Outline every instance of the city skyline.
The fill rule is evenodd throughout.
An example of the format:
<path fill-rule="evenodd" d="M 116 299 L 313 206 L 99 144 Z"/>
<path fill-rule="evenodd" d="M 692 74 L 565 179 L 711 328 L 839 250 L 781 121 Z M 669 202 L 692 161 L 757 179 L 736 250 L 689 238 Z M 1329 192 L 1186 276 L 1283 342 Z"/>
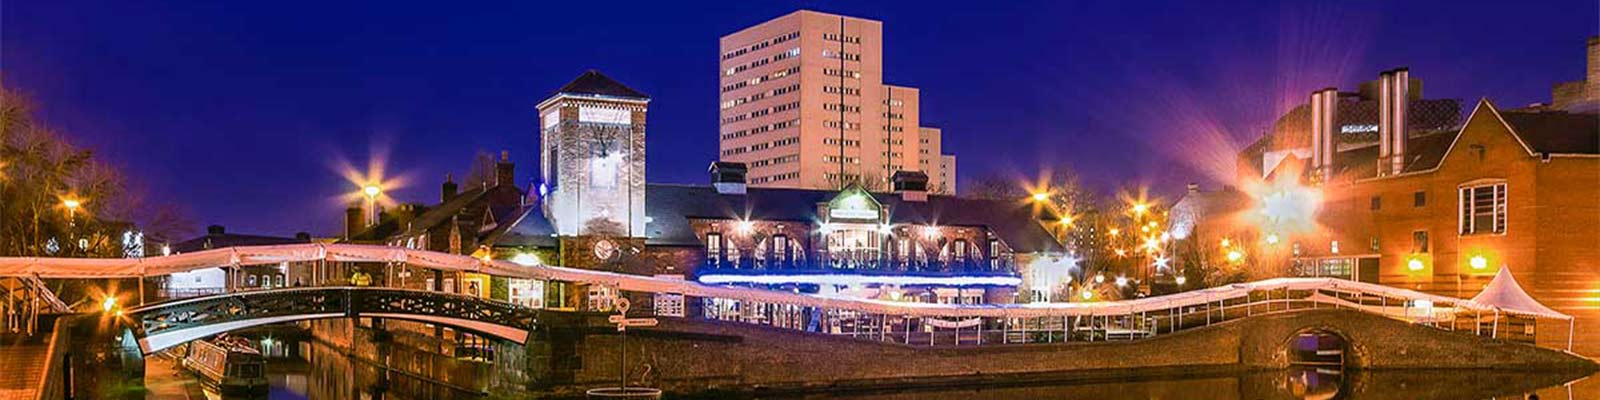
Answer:
<path fill-rule="evenodd" d="M 121 168 L 156 198 L 182 204 L 198 225 L 221 224 L 244 232 L 330 234 L 338 230 L 338 195 L 350 190 L 329 158 L 365 167 L 372 149 L 388 149 L 387 167 L 408 182 L 391 193 L 402 200 L 428 201 L 447 171 L 463 175 L 474 152 L 507 150 L 521 167 L 518 182 L 524 186 L 534 177 L 537 125 L 534 104 L 579 71 L 596 68 L 653 94 L 651 154 L 676 156 L 651 158 L 651 181 L 705 184 L 704 166 L 717 159 L 714 64 L 716 38 L 801 8 L 885 21 L 885 81 L 922 87 L 924 125 L 946 129 L 946 150 L 962 157 L 962 178 L 1031 171 L 1056 156 L 1097 184 L 1136 179 L 1163 191 L 1179 191 L 1183 182 L 1222 178 L 1183 170 L 1209 171 L 1215 160 L 1185 158 L 1181 149 L 1198 147 L 1232 155 L 1313 88 L 1352 85 L 1382 70 L 1404 65 L 1428 79 L 1430 95 L 1472 102 L 1484 96 L 1511 107 L 1548 99 L 1550 84 L 1582 78 L 1582 42 L 1595 28 L 1575 22 L 1595 13 L 1571 13 L 1573 3 L 1513 10 L 1469 5 L 1438 12 L 1457 17 L 1450 26 L 1403 26 L 1400 16 L 1427 6 L 1358 4 L 1341 10 L 1274 7 L 1269 11 L 1230 6 L 1196 11 L 1272 27 L 1207 26 L 1204 35 L 1172 36 L 1198 23 L 1142 31 L 1138 39 L 1098 33 L 1091 25 L 1068 27 L 996 23 L 1001 17 L 980 12 L 961 18 L 936 17 L 928 11 L 804 4 L 770 5 L 716 18 L 715 22 L 673 33 L 638 35 L 655 29 L 649 10 L 625 14 L 599 33 L 577 34 L 574 26 L 522 27 L 508 20 L 533 14 L 524 9 L 481 27 L 473 15 L 432 27 L 399 27 L 422 10 L 393 10 L 362 30 L 336 24 L 338 18 L 361 10 L 333 10 L 299 30 L 268 26 L 273 18 L 236 10 L 187 10 L 238 23 L 209 25 L 173 17 L 171 10 L 107 8 L 85 19 L 130 15 L 120 28 L 81 32 L 47 26 L 60 11 L 47 6 L 9 7 L 5 15 L 4 77 L 37 100 L 46 121 Z M 1075 5 L 1072 15 L 1159 25 L 1186 7 L 1152 7 L 1147 16 L 1113 6 Z M 1029 49 L 998 61 L 970 62 L 971 53 L 991 47 L 989 35 L 957 36 L 975 30 L 1018 39 L 999 49 Z M 1119 47 L 1180 37 L 1213 47 L 1163 43 L 1172 53 L 1141 60 Z M 1553 21 L 1526 32 L 1520 24 L 1489 24 L 1527 13 Z M 575 33 L 551 51 L 546 29 Z M 990 142 L 1035 144 L 1030 151 L 1002 151 Z M 1209 98 L 1230 96 L 1258 100 L 1212 106 Z M 919 20 L 987 29 L 940 29 Z M 670 49 L 653 48 L 658 40 L 690 44 Z M 905 67 L 920 64 L 956 66 L 935 71 Z M 246 101 L 216 101 L 231 95 L 255 93 Z M 1280 37 L 1244 39 L 1263 29 Z M 1336 33 L 1296 31 L 1318 25 Z M 1311 72 L 1274 74 L 1297 66 Z M 148 156 L 135 156 L 134 148 L 152 150 Z M 507 71 L 535 65 L 538 72 Z M 1095 59 L 1116 59 L 1111 68 Z M 455 46 L 466 37 L 483 40 Z M 1383 39 L 1406 36 L 1406 44 Z M 206 42 L 206 33 L 225 40 Z"/>

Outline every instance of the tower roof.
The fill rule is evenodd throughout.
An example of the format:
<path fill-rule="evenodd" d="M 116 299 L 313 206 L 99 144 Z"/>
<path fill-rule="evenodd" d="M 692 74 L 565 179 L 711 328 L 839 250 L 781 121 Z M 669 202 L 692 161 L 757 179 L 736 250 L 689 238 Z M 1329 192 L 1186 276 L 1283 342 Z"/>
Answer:
<path fill-rule="evenodd" d="M 591 69 L 587 71 L 557 90 L 557 94 L 573 94 L 645 99 L 649 99 L 648 95 L 627 86 L 595 70 Z"/>

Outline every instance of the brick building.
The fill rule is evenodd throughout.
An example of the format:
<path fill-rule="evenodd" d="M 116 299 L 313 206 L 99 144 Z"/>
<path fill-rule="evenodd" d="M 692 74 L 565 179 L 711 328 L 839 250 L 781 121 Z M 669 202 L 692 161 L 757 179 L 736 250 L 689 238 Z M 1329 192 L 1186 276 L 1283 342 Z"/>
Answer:
<path fill-rule="evenodd" d="M 1305 112 L 1310 127 L 1307 140 L 1286 142 L 1280 137 L 1268 137 L 1240 153 L 1240 183 L 1291 180 L 1317 189 L 1321 197 L 1312 230 L 1284 234 L 1280 244 L 1263 246 L 1257 253 L 1283 254 L 1284 271 L 1291 274 L 1340 277 L 1461 297 L 1473 297 L 1503 268 L 1509 268 L 1534 298 L 1561 312 L 1577 316 L 1576 350 L 1585 354 L 1600 352 L 1600 312 L 1594 307 L 1600 287 L 1600 179 L 1600 117 L 1570 98 L 1555 101 L 1565 106 L 1538 105 L 1512 110 L 1501 109 L 1485 99 L 1478 102 L 1459 126 L 1440 129 L 1410 120 L 1420 114 L 1412 107 L 1431 103 L 1419 102 L 1405 70 L 1385 72 L 1376 83 L 1376 137 L 1368 139 L 1350 136 L 1348 112 L 1351 97 L 1332 90 L 1316 90 L 1307 104 L 1279 121 Z M 1566 340 L 1564 331 L 1539 330 L 1540 340 Z M 1595 42 L 1590 40 L 1590 76 L 1597 73 Z"/>

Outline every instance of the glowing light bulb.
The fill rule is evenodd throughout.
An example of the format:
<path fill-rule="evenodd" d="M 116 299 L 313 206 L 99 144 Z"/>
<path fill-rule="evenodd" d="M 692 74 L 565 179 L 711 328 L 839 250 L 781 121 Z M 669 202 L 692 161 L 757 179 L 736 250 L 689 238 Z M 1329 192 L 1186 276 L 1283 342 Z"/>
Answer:
<path fill-rule="evenodd" d="M 117 301 L 115 296 L 109 296 L 104 299 L 101 305 L 104 312 L 110 312 L 117 306 Z"/>
<path fill-rule="evenodd" d="M 1488 264 L 1486 257 L 1479 255 L 1475 255 L 1470 258 L 1469 263 L 1472 268 L 1480 270 L 1487 268 Z"/>
<path fill-rule="evenodd" d="M 1221 246 L 1225 248 L 1230 246 L 1232 244 L 1231 243 L 1230 239 L 1225 238 L 1220 241 Z"/>
<path fill-rule="evenodd" d="M 737 222 L 737 229 L 740 233 L 745 234 L 750 233 L 753 229 L 753 222 L 746 220 L 742 220 Z"/>
<path fill-rule="evenodd" d="M 1425 267 L 1423 261 L 1417 258 L 1412 258 L 1407 264 L 1408 269 L 1412 271 L 1422 271 Z"/>
<path fill-rule="evenodd" d="M 1093 292 L 1087 289 L 1085 289 L 1081 291 L 1081 296 L 1083 300 L 1092 300 L 1093 296 Z"/>
<path fill-rule="evenodd" d="M 1186 276 L 1180 275 L 1175 277 L 1175 281 L 1177 285 L 1185 285 L 1187 280 Z"/>
<path fill-rule="evenodd" d="M 1032 200 L 1038 202 L 1042 202 L 1048 200 L 1049 194 L 1045 192 L 1038 192 L 1032 194 Z"/>
<path fill-rule="evenodd" d="M 518 253 L 509 260 L 516 264 L 524 266 L 532 266 L 539 265 L 541 262 L 538 256 L 531 253 L 522 253 Z"/>
<path fill-rule="evenodd" d="M 1124 287 L 1128 284 L 1128 280 L 1126 277 L 1120 276 L 1115 279 L 1115 284 L 1120 287 Z"/>
<path fill-rule="evenodd" d="M 1097 274 L 1094 279 L 1096 283 L 1104 283 L 1106 277 L 1102 274 Z"/>
<path fill-rule="evenodd" d="M 1230 250 L 1226 255 L 1227 260 L 1230 262 L 1237 263 L 1243 259 L 1244 255 L 1243 253 L 1237 250 Z"/>
<path fill-rule="evenodd" d="M 1275 233 L 1273 233 L 1268 235 L 1265 239 L 1268 244 L 1276 244 L 1280 241 L 1280 237 Z"/>
<path fill-rule="evenodd" d="M 377 197 L 382 192 L 381 188 L 376 185 L 366 185 L 362 190 L 365 195 L 369 197 Z"/>

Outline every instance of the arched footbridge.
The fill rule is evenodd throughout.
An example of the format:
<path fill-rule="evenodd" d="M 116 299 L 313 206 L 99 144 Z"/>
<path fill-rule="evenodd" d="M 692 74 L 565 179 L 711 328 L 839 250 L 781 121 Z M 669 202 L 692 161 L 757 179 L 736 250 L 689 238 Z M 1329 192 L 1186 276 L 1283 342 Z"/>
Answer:
<path fill-rule="evenodd" d="M 243 328 L 278 323 L 319 319 L 369 317 L 414 321 L 455 327 L 523 344 L 535 323 L 538 310 L 513 304 L 464 295 L 429 291 L 365 287 L 304 287 L 242 292 L 156 303 L 126 311 L 124 315 L 133 322 L 133 333 L 143 353 L 147 355 L 188 341 Z"/>
<path fill-rule="evenodd" d="M 486 259 L 396 247 L 338 244 L 306 244 L 275 246 L 235 247 L 168 256 L 126 259 L 0 258 L 0 276 L 66 279 L 144 278 L 210 268 L 235 269 L 253 264 L 311 269 L 310 287 L 242 291 L 140 306 L 124 313 L 134 321 L 135 336 L 146 354 L 197 338 L 256 325 L 327 318 L 370 317 L 417 321 L 460 328 L 524 344 L 539 311 L 507 303 L 443 291 L 341 286 L 346 282 L 318 272 L 328 263 L 381 265 L 378 282 L 391 282 L 393 270 L 425 270 L 478 273 L 499 277 L 596 285 L 636 297 L 652 296 L 662 304 L 678 304 L 672 316 L 763 326 L 881 342 L 934 347 L 1093 341 L 1137 340 L 1209 326 L 1226 321 L 1321 309 L 1345 309 L 1426 327 L 1500 340 L 1533 341 L 1532 319 L 1554 319 L 1567 323 L 1567 348 L 1574 331 L 1572 317 L 1549 310 L 1527 296 L 1504 269 L 1477 299 L 1461 299 L 1372 284 L 1327 278 L 1277 278 L 1138 299 L 1062 303 L 966 305 L 917 303 L 786 292 L 746 287 L 714 285 L 693 281 Z"/>

